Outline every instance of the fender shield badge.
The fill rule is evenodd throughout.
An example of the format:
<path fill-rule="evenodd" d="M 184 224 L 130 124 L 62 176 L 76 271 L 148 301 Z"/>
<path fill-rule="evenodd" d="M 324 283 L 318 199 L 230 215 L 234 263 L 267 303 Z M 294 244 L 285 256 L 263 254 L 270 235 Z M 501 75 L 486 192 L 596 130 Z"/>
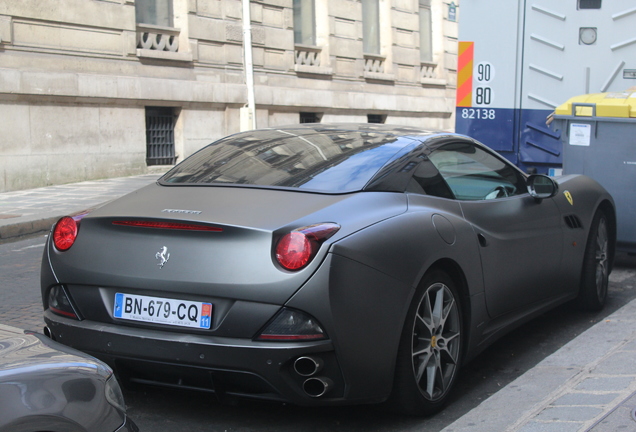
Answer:
<path fill-rule="evenodd" d="M 573 206 L 573 200 L 572 196 L 570 192 L 566 190 L 566 191 L 562 192 L 564 193 L 564 195 L 569 203 L 569 204 Z"/>

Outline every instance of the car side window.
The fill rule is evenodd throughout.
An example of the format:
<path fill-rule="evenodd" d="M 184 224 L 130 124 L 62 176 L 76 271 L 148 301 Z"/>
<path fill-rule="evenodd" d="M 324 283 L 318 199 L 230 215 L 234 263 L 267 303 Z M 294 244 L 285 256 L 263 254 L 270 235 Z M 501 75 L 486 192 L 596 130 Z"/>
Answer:
<path fill-rule="evenodd" d="M 455 197 L 445 181 L 436 168 L 431 162 L 427 156 L 421 155 L 420 158 L 422 159 L 415 171 L 407 187 L 407 192 L 423 194 L 445 198 L 454 199 Z"/>
<path fill-rule="evenodd" d="M 515 167 L 503 159 L 471 143 L 459 142 L 444 145 L 433 151 L 429 156 L 430 160 L 437 169 L 457 200 L 487 200 L 523 194 L 527 192 L 525 178 Z"/>

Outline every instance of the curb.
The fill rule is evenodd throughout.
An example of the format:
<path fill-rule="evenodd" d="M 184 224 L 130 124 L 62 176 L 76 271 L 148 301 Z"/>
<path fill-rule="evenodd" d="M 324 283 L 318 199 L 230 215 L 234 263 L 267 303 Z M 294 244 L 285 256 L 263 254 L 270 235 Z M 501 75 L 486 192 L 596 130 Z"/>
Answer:
<path fill-rule="evenodd" d="M 0 241 L 16 239 L 21 237 L 39 233 L 48 233 L 54 223 L 56 223 L 60 216 L 49 217 L 30 221 L 24 221 L 12 224 L 7 224 L 0 227 Z"/>

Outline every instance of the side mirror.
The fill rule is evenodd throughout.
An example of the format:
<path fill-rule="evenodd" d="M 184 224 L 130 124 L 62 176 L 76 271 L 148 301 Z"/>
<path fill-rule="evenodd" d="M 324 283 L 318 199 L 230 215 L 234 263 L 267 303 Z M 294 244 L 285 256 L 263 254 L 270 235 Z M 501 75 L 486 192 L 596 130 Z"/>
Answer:
<path fill-rule="evenodd" d="M 531 175 L 527 178 L 527 188 L 530 195 L 535 199 L 540 200 L 553 197 L 558 193 L 558 185 L 552 178 L 545 175 L 537 174 Z"/>

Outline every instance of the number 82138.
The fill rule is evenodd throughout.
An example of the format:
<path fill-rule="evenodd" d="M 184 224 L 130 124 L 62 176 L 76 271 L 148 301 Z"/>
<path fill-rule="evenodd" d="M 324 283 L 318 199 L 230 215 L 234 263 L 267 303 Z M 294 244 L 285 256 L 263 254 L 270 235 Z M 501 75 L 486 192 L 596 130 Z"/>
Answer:
<path fill-rule="evenodd" d="M 493 120 L 496 118 L 495 109 L 490 109 L 482 108 L 484 109 L 476 108 L 464 108 L 461 112 L 462 118 L 467 119 L 480 119 Z"/>

